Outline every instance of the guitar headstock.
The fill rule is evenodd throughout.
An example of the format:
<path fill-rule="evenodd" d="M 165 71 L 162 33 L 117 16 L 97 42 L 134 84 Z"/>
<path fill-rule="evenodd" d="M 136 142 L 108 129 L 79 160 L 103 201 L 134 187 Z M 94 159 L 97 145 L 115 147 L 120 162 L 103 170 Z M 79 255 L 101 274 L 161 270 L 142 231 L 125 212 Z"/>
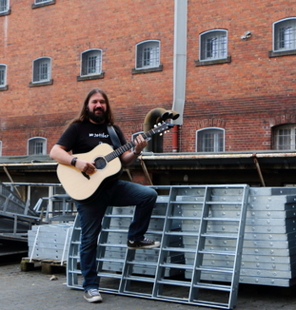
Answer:
<path fill-rule="evenodd" d="M 145 140 L 149 141 L 150 140 L 152 135 L 156 134 L 160 134 L 166 131 L 167 131 L 174 126 L 172 123 L 163 121 L 162 123 L 158 123 L 158 124 L 153 126 L 155 127 L 146 132 L 142 134 Z"/>
<path fill-rule="evenodd" d="M 166 133 L 170 130 L 169 129 L 173 127 L 174 125 L 171 123 L 163 121 L 162 123 L 158 123 L 157 126 L 155 123 L 153 131 L 156 133 L 158 133 L 162 134 L 163 132 Z"/>

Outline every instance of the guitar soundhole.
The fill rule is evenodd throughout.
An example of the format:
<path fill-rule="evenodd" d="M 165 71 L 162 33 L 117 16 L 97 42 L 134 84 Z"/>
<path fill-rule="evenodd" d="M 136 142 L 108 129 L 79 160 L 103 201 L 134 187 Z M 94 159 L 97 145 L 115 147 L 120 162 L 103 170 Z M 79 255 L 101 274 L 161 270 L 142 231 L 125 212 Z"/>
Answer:
<path fill-rule="evenodd" d="M 98 169 L 102 169 L 106 167 L 106 162 L 104 158 L 102 157 L 98 158 L 95 160 L 95 167 Z"/>

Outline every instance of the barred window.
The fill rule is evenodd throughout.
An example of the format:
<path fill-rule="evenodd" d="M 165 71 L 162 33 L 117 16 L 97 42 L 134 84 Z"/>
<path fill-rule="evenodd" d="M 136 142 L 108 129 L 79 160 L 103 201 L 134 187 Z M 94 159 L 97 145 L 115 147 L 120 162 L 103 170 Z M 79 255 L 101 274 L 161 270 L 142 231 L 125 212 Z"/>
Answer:
<path fill-rule="evenodd" d="M 295 150 L 296 148 L 296 124 L 291 124 L 287 125 L 283 125 L 275 127 L 273 132 L 274 144 L 274 149 L 277 150 Z"/>
<path fill-rule="evenodd" d="M 0 13 L 3 13 L 8 11 L 9 9 L 9 0 L 0 0 Z"/>
<path fill-rule="evenodd" d="M 227 31 L 225 30 L 212 30 L 201 34 L 200 37 L 200 55 L 199 57 L 200 61 L 223 59 L 227 58 Z"/>
<path fill-rule="evenodd" d="M 139 135 L 144 133 L 144 131 L 140 131 L 140 132 L 133 133 L 131 137 L 131 141 L 134 141 L 137 137 Z M 134 148 L 133 149 L 134 151 Z"/>
<path fill-rule="evenodd" d="M 45 82 L 50 80 L 51 78 L 51 59 L 47 57 L 43 57 L 45 58 L 41 58 L 34 60 L 33 65 L 33 83 L 40 82 Z"/>
<path fill-rule="evenodd" d="M 218 128 L 206 128 L 204 129 L 198 130 L 196 133 L 196 151 L 199 152 L 223 152 L 224 150 L 224 129 Z"/>
<path fill-rule="evenodd" d="M 136 50 L 136 68 L 139 69 L 158 67 L 160 64 L 160 42 L 158 41 L 146 41 L 138 44 L 137 43 Z"/>
<path fill-rule="evenodd" d="M 35 4 L 40 4 L 50 2 L 53 0 L 35 0 Z"/>
<path fill-rule="evenodd" d="M 274 51 L 281 51 L 292 50 L 296 49 L 296 18 L 289 18 L 291 19 L 287 19 L 279 21 L 275 23 L 274 24 Z"/>
<path fill-rule="evenodd" d="M 2 65 L 1 63 L 0 68 L 0 87 L 6 86 L 6 65 Z"/>
<path fill-rule="evenodd" d="M 52 5 L 56 3 L 56 0 L 34 0 L 34 3 L 32 5 L 32 9 L 35 9 L 50 5 Z"/>
<path fill-rule="evenodd" d="M 46 153 L 46 139 L 41 137 L 35 137 L 28 140 L 28 155 L 45 155 Z"/>
<path fill-rule="evenodd" d="M 94 50 L 91 50 L 83 52 L 82 55 L 81 72 L 81 76 L 101 74 L 102 70 L 102 51 L 98 49 Z"/>

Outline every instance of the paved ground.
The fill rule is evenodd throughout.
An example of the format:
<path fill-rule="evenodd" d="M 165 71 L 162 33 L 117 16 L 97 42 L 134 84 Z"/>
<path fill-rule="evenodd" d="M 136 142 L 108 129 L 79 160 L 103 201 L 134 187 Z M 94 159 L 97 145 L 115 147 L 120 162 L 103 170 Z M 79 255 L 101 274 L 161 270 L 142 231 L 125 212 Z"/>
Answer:
<path fill-rule="evenodd" d="M 81 290 L 75 290 L 67 288 L 66 283 L 66 277 L 64 272 L 54 274 L 59 279 L 50 281 L 51 275 L 43 274 L 39 268 L 26 272 L 20 270 L 20 260 L 11 260 L 0 262 L 0 309 L 10 310 L 41 310 L 50 309 L 63 310 L 68 309 L 74 310 L 83 309 L 91 310 L 95 309 L 106 310 L 144 310 L 148 309 L 165 310 L 190 310 L 197 309 L 201 310 L 214 309 L 209 308 L 166 302 L 157 301 L 139 298 L 133 298 L 108 294 L 102 294 L 104 299 L 103 303 L 97 304 L 90 304 L 83 299 Z M 236 310 L 296 310 L 296 287 L 286 288 L 267 287 L 251 285 L 241 285 Z"/>

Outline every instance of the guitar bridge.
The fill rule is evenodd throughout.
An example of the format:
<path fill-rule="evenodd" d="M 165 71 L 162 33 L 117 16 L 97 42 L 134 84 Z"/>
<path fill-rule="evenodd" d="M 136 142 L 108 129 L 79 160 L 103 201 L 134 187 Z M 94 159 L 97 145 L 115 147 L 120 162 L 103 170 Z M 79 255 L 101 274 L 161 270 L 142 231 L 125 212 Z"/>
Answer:
<path fill-rule="evenodd" d="M 82 171 L 83 176 L 87 178 L 89 181 L 90 179 L 90 177 L 87 173 L 83 172 Z"/>

